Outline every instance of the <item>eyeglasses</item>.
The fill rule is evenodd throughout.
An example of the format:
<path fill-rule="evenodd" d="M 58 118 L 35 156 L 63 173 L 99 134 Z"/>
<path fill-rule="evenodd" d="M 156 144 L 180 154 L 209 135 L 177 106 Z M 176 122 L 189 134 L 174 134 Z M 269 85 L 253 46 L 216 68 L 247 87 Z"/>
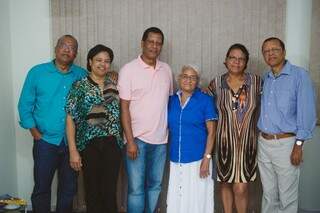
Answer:
<path fill-rule="evenodd" d="M 263 55 L 266 55 L 272 53 L 278 54 L 279 53 L 283 50 L 279 48 L 273 48 L 268 50 L 263 50 Z"/>
<path fill-rule="evenodd" d="M 93 61 L 98 63 L 102 63 L 111 64 L 111 60 L 110 59 L 106 59 L 106 60 L 100 58 L 96 58 L 96 60 L 94 57 Z"/>
<path fill-rule="evenodd" d="M 158 46 L 162 46 L 163 44 L 164 43 L 155 41 L 151 40 L 147 40 L 149 39 L 145 40 L 146 44 L 148 45 L 155 46 L 153 45 Z"/>
<path fill-rule="evenodd" d="M 72 46 L 62 43 L 63 44 L 59 44 L 58 47 L 61 49 L 68 50 L 74 52 L 76 52 L 77 48 L 73 46 Z"/>
<path fill-rule="evenodd" d="M 241 58 L 243 57 L 238 58 L 234 56 L 230 56 L 227 58 L 230 62 L 234 63 L 237 62 L 241 63 L 245 63 L 246 59 L 247 58 Z"/>
<path fill-rule="evenodd" d="M 186 81 L 189 80 L 194 82 L 198 80 L 198 76 L 194 75 L 188 75 L 184 74 L 180 76 L 182 80 Z"/>

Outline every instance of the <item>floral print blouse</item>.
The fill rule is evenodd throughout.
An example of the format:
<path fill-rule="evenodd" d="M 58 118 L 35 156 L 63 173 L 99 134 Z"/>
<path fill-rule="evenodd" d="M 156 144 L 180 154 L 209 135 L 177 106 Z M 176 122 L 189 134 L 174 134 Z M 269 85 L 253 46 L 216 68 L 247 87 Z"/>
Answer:
<path fill-rule="evenodd" d="M 119 146 L 121 149 L 123 145 L 122 132 L 120 121 L 120 102 L 116 83 L 107 76 L 104 85 L 104 91 L 101 91 L 97 83 L 96 83 L 88 76 L 74 83 L 69 93 L 66 108 L 67 113 L 72 116 L 76 129 L 76 141 L 77 149 L 80 151 L 84 150 L 86 146 L 92 139 L 97 137 L 114 136 L 117 140 Z"/>

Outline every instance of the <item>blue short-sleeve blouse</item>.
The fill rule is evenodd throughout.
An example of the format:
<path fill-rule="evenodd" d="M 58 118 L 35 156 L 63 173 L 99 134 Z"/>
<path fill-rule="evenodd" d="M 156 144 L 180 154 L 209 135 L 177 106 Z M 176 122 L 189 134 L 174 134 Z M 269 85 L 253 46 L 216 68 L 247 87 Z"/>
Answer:
<path fill-rule="evenodd" d="M 179 93 L 170 96 L 168 107 L 168 116 L 169 138 L 170 156 L 170 160 L 174 162 L 187 163 L 202 159 L 204 154 L 207 140 L 207 134 L 206 121 L 211 120 L 217 120 L 218 118 L 217 110 L 215 106 L 214 98 L 204 93 L 197 87 L 188 101 L 185 106 L 181 106 L 179 97 Z"/>

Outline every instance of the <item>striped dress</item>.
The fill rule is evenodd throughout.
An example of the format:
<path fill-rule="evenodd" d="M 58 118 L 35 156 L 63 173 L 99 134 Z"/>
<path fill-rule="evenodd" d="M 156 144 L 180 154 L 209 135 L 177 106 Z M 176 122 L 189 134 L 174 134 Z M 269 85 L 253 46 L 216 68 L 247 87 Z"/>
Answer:
<path fill-rule="evenodd" d="M 259 115 L 260 103 L 260 99 L 262 84 L 261 78 L 257 75 L 246 73 L 245 76 L 245 81 L 236 94 L 229 87 L 227 83 L 227 78 L 228 74 L 227 73 L 212 80 L 209 85 L 209 93 L 215 96 L 216 104 L 219 114 L 219 118 L 217 127 L 216 142 L 215 148 L 216 152 L 217 174 L 217 180 L 221 182 L 232 183 L 246 183 L 250 181 L 254 181 L 256 177 L 257 159 L 256 161 L 258 132 L 257 123 Z"/>

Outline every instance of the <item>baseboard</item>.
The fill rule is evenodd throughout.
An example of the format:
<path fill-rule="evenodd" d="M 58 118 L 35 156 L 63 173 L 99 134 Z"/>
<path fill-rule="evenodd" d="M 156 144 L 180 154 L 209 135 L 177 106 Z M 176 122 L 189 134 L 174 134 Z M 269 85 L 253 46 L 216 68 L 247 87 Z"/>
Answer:
<path fill-rule="evenodd" d="M 320 213 L 320 209 L 303 209 L 299 208 L 299 213 Z"/>

